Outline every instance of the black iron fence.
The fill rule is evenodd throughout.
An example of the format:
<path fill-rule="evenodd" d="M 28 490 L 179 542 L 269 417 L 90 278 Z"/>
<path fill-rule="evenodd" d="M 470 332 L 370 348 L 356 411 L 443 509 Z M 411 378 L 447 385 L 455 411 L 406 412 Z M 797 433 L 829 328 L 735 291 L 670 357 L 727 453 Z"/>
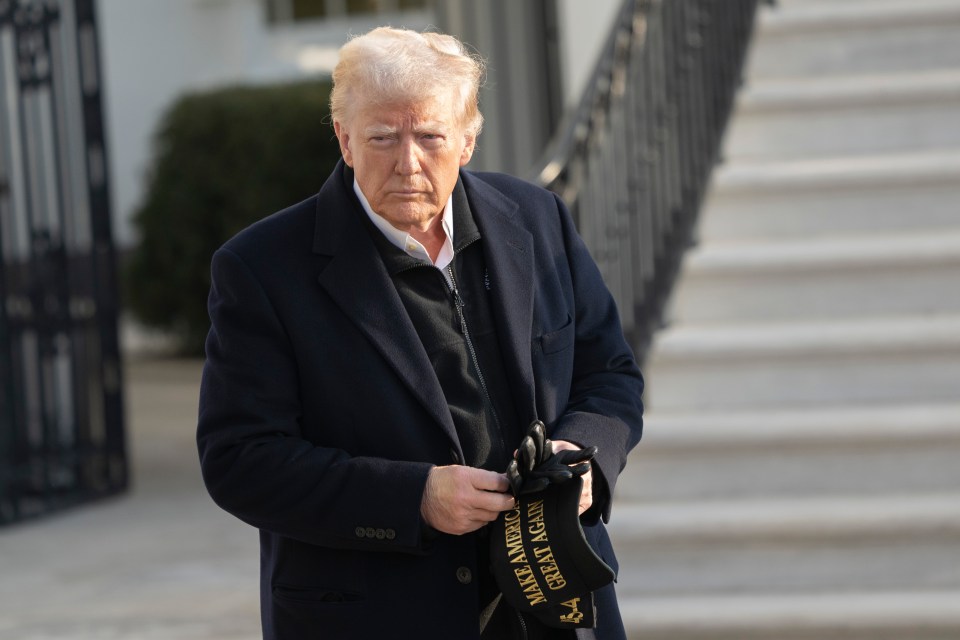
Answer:
<path fill-rule="evenodd" d="M 0 0 L 0 525 L 124 489 L 127 483 L 117 326 L 118 307 L 114 248 L 111 233 L 94 0 Z"/>
<path fill-rule="evenodd" d="M 758 0 L 627 0 L 580 104 L 551 145 L 536 179 L 562 196 L 570 206 L 581 233 L 619 305 L 624 328 L 640 359 L 645 357 L 653 332 L 662 324 L 664 309 L 685 249 L 691 244 L 696 221 L 738 85 Z"/>

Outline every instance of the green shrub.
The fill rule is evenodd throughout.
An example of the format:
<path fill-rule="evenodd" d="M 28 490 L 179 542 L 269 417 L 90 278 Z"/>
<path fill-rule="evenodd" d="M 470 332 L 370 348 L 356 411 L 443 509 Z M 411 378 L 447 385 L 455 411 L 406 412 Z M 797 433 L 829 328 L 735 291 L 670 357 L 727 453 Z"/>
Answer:
<path fill-rule="evenodd" d="M 329 121 L 329 81 L 314 81 L 263 87 L 239 87 L 188 95 L 176 102 L 163 119 L 155 140 L 155 156 L 144 203 L 132 220 L 140 239 L 124 270 L 125 305 L 142 324 L 174 335 L 185 353 L 201 354 L 209 323 L 205 305 L 210 284 L 209 267 L 212 254 L 226 239 L 258 219 L 316 193 L 341 155 Z"/>

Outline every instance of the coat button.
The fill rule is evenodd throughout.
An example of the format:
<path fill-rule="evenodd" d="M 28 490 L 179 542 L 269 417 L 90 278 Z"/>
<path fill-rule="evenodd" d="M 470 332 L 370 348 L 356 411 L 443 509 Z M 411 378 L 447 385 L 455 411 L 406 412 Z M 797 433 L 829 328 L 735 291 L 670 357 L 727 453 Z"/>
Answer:
<path fill-rule="evenodd" d="M 456 574 L 457 579 L 460 583 L 465 585 L 471 583 L 472 579 L 472 573 L 469 568 L 461 566 L 457 569 Z"/>
<path fill-rule="evenodd" d="M 355 531 L 355 535 L 360 538 L 366 537 L 365 536 L 365 529 L 362 527 L 356 527 Z"/>
<path fill-rule="evenodd" d="M 384 539 L 386 534 L 384 529 L 380 528 L 379 527 L 376 531 L 376 539 L 380 540 Z"/>
<path fill-rule="evenodd" d="M 373 527 L 368 527 L 365 529 L 365 533 L 366 537 L 371 538 L 375 538 L 376 536 L 376 531 Z"/>
<path fill-rule="evenodd" d="M 395 539 L 396 535 L 396 531 L 391 528 L 389 528 L 385 530 L 385 536 L 387 540 L 391 540 Z"/>

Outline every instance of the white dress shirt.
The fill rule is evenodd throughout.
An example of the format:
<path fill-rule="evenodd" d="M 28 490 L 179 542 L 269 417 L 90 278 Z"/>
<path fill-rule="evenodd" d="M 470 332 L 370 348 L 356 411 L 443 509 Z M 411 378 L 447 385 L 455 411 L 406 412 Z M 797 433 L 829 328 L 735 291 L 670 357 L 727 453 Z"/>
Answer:
<path fill-rule="evenodd" d="M 408 255 L 431 264 L 442 271 L 449 282 L 445 269 L 452 261 L 454 256 L 453 241 L 453 215 L 452 194 L 448 199 L 443 211 L 441 222 L 446 237 L 435 262 L 431 259 L 424 246 L 407 232 L 399 230 L 390 224 L 385 218 L 374 212 L 355 178 L 353 187 L 365 211 L 373 223 L 386 237 L 391 243 L 405 251 Z"/>

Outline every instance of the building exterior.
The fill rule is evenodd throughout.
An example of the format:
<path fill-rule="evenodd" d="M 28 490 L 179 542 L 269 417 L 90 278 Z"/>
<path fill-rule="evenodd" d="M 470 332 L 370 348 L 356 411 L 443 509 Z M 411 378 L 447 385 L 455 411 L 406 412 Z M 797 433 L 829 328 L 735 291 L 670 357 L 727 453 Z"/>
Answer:
<path fill-rule="evenodd" d="M 572 0 L 550 0 L 470 2 L 466 0 L 165 0 L 97 0 L 105 81 L 107 133 L 113 192 L 114 231 L 119 245 L 127 248 L 136 242 L 129 220 L 143 195 L 150 168 L 152 135 L 165 109 L 183 93 L 237 83 L 268 83 L 327 74 L 335 63 L 337 49 L 352 35 L 386 23 L 420 30 L 433 27 L 458 35 L 489 59 L 488 89 L 482 100 L 488 122 L 472 167 L 528 175 L 566 107 L 576 103 L 620 4 L 619 0 L 598 0 L 589 4 Z"/>

